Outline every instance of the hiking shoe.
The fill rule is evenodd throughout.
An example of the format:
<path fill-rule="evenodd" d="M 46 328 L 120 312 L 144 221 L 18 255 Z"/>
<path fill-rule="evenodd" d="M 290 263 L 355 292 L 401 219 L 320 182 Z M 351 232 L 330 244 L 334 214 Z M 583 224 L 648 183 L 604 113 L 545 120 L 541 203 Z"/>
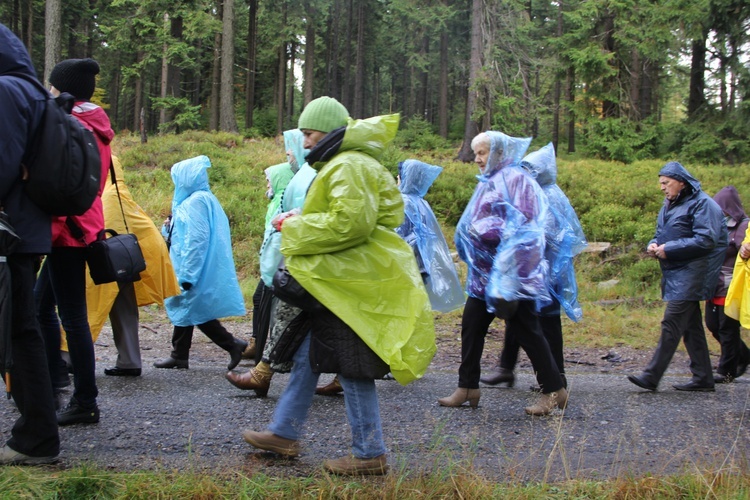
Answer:
<path fill-rule="evenodd" d="M 276 435 L 269 431 L 258 432 L 247 430 L 242 434 L 244 440 L 254 447 L 266 451 L 270 451 L 289 458 L 297 457 L 299 454 L 299 444 L 297 440 L 287 439 Z"/>
<path fill-rule="evenodd" d="M 654 384 L 646 380 L 642 377 L 635 375 L 628 375 L 627 377 L 630 382 L 646 390 L 653 391 L 657 391 L 657 385 Z"/>
<path fill-rule="evenodd" d="M 387 473 L 388 469 L 386 454 L 381 455 L 373 458 L 364 459 L 355 457 L 351 455 L 337 459 L 325 460 L 323 465 L 325 470 L 333 474 L 346 475 L 383 475 Z"/>
<path fill-rule="evenodd" d="M 170 357 L 153 363 L 153 366 L 157 368 L 162 368 L 169 369 L 173 368 L 182 369 L 189 369 L 189 360 L 180 360 Z"/>
<path fill-rule="evenodd" d="M 7 445 L 0 448 L 0 465 L 42 465 L 54 463 L 58 461 L 58 455 L 39 457 L 29 456 L 14 450 Z"/>
<path fill-rule="evenodd" d="M 72 398 L 67 406 L 63 409 L 57 412 L 57 417 L 58 425 L 62 426 L 83 423 L 98 423 L 100 418 L 100 412 L 98 406 L 95 404 L 90 407 L 81 406 L 76 400 Z"/>
<path fill-rule="evenodd" d="M 694 381 L 692 381 L 685 384 L 677 384 L 673 385 L 673 388 L 680 391 L 705 392 L 714 392 L 715 390 L 714 385 L 704 385 Z"/>

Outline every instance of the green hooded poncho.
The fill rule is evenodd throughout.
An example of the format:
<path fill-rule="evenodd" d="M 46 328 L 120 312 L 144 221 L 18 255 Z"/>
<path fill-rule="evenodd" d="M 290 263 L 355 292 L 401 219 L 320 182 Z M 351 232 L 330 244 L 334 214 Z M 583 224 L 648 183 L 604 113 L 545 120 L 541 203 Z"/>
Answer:
<path fill-rule="evenodd" d="M 311 185 L 300 216 L 288 218 L 283 224 L 281 252 L 286 258 L 287 268 L 300 284 L 356 332 L 363 341 L 388 365 L 395 379 L 404 385 L 424 375 L 436 351 L 433 319 L 430 304 L 411 248 L 394 230 L 402 223 L 404 216 L 403 199 L 393 177 L 378 161 L 387 144 L 394 138 L 398 127 L 399 116 L 395 114 L 360 120 L 349 120 L 343 141 L 338 151 L 329 161 L 316 163 L 317 176 Z"/>

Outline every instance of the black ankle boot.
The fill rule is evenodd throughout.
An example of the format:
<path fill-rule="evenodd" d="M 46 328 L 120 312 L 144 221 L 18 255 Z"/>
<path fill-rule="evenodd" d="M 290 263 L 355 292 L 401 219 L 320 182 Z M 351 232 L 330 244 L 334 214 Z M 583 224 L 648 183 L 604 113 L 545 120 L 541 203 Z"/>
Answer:
<path fill-rule="evenodd" d="M 515 382 L 515 376 L 512 370 L 510 370 L 500 367 L 498 367 L 496 371 L 490 374 L 485 377 L 481 377 L 480 380 L 482 383 L 490 385 L 496 385 L 502 383 L 507 384 L 507 387 L 512 388 Z"/>

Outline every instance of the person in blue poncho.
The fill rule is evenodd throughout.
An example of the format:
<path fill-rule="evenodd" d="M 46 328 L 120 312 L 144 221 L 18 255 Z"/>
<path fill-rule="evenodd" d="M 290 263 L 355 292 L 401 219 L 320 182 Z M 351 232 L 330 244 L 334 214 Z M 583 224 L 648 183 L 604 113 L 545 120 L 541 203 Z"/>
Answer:
<path fill-rule="evenodd" d="M 248 359 L 255 358 L 256 365 L 260 360 L 266 341 L 271 319 L 271 308 L 273 296 L 271 289 L 273 275 L 280 259 L 280 235 L 271 225 L 272 218 L 280 213 L 284 189 L 299 169 L 299 165 L 292 154 L 293 143 L 297 141 L 301 146 L 302 136 L 300 130 L 287 130 L 283 134 L 288 161 L 268 167 L 264 170 L 267 186 L 265 195 L 270 200 L 267 207 L 264 226 L 264 235 L 260 249 L 260 267 L 261 277 L 253 296 L 253 331 L 248 347 L 243 354 L 243 358 Z"/>
<path fill-rule="evenodd" d="M 266 287 L 272 287 L 273 276 L 282 258 L 280 250 L 281 242 L 281 232 L 274 227 L 274 221 L 285 218 L 292 213 L 299 213 L 310 185 L 317 172 L 304 161 L 308 151 L 303 147 L 304 137 L 299 129 L 284 131 L 285 143 L 290 167 L 294 174 L 280 192 L 276 191 L 274 197 L 278 196 L 278 205 L 274 207 L 268 206 L 266 234 L 269 236 L 264 241 L 261 251 L 260 268 L 262 280 Z M 285 345 L 279 345 L 279 340 L 299 328 L 310 328 L 303 311 L 273 297 L 270 302 L 269 323 L 265 328 L 270 328 L 267 340 L 256 355 L 257 365 L 245 373 L 228 372 L 225 376 L 232 385 L 242 390 L 254 390 L 257 396 L 265 397 L 268 393 L 273 375 L 277 372 L 285 373 L 291 371 L 291 357 L 293 346 L 288 349 L 289 354 L 283 360 L 281 355 L 276 355 Z M 278 184 L 277 189 L 281 188 L 282 184 Z"/>
<path fill-rule="evenodd" d="M 582 310 L 577 297 L 578 291 L 573 260 L 588 245 L 579 220 L 567 197 L 556 183 L 557 171 L 554 146 L 550 143 L 542 148 L 529 154 L 522 160 L 521 164 L 539 184 L 547 197 L 549 208 L 544 226 L 545 240 L 545 256 L 548 266 L 548 278 L 547 287 L 553 302 L 547 305 L 539 304 L 541 326 L 563 380 L 563 383 L 567 390 L 567 381 L 564 374 L 563 340 L 561 318 L 561 308 L 573 322 L 578 322 L 582 317 Z M 497 369 L 494 373 L 481 377 L 481 382 L 491 385 L 506 383 L 512 388 L 515 380 L 514 369 L 517 362 L 520 345 L 517 340 L 506 334 Z"/>
<path fill-rule="evenodd" d="M 627 379 L 638 387 L 655 392 L 682 338 L 689 355 L 692 378 L 688 383 L 672 385 L 675 389 L 683 391 L 714 391 L 715 384 L 701 311 L 701 302 L 712 298 L 718 280 L 728 241 L 728 234 L 721 209 L 717 203 L 701 189 L 701 183 L 695 178 L 679 162 L 668 162 L 659 172 L 659 187 L 666 197 L 658 216 L 655 235 L 647 247 L 647 254 L 658 259 L 662 272 L 662 297 L 667 303 L 661 325 L 661 337 L 651 360 L 640 375 L 629 375 Z"/>
<path fill-rule="evenodd" d="M 465 303 L 465 296 L 446 241 L 439 224 L 429 204 L 424 198 L 430 187 L 443 170 L 440 166 L 432 165 L 412 159 L 399 163 L 398 185 L 404 200 L 404 222 L 395 231 L 412 247 L 433 310 L 446 313 L 459 308 Z M 331 382 L 316 389 L 316 394 L 332 395 L 344 392 L 337 376 Z"/>
<path fill-rule="evenodd" d="M 466 289 L 468 296 L 462 318 L 462 348 L 458 387 L 450 396 L 438 399 L 441 406 L 458 407 L 468 401 L 472 407 L 477 407 L 480 397 L 481 358 L 487 329 L 496 316 L 506 320 L 506 332 L 518 339 L 537 371 L 537 381 L 544 390 L 540 401 L 524 410 L 531 415 L 546 415 L 556 407 L 565 408 L 568 395 L 548 344 L 541 331 L 536 304 L 550 302 L 546 284 L 547 267 L 544 257 L 544 225 L 547 209 L 547 200 L 540 187 L 525 170 L 517 167 L 531 142 L 531 138 L 515 138 L 499 132 L 488 131 L 475 136 L 471 144 L 480 173 L 479 182 L 456 228 L 455 241 L 460 258 L 467 263 L 468 271 Z"/>
<path fill-rule="evenodd" d="M 200 156 L 176 163 L 170 171 L 175 186 L 170 227 L 164 226 L 161 230 L 171 243 L 170 254 L 175 272 L 182 291 L 179 295 L 165 299 L 165 306 L 169 319 L 174 325 L 172 340 L 172 351 L 170 357 L 154 363 L 157 368 L 187 368 L 194 326 L 196 326 L 215 343 L 230 354 L 228 369 L 234 368 L 240 361 L 248 342 L 235 339 L 223 326 L 217 318 L 245 315 L 244 299 L 237 279 L 232 251 L 229 221 L 218 200 L 210 190 L 207 171 L 211 164 L 207 156 Z"/>
<path fill-rule="evenodd" d="M 424 198 L 429 188 L 442 171 L 442 167 L 411 159 L 399 163 L 399 188 L 404 199 L 405 222 L 395 230 L 413 249 L 433 310 L 441 312 L 450 312 L 464 305 L 465 297 L 448 246 L 439 224 L 429 204 Z"/>

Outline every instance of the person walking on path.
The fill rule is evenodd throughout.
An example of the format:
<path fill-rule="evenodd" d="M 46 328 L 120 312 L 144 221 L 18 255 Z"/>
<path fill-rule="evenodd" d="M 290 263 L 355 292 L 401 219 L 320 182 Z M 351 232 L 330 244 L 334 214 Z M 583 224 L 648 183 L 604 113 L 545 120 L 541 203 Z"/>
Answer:
<path fill-rule="evenodd" d="M 254 390 L 259 397 L 265 397 L 269 390 L 274 373 L 288 373 L 293 365 L 290 361 L 272 362 L 271 358 L 281 338 L 287 335 L 293 335 L 296 328 L 309 328 L 305 313 L 300 309 L 292 306 L 273 296 L 270 290 L 274 274 L 282 258 L 281 249 L 281 233 L 278 229 L 278 221 L 300 212 L 310 185 L 317 173 L 305 160 L 308 151 L 304 147 L 304 136 L 299 129 L 284 131 L 284 139 L 289 162 L 266 170 L 269 179 L 273 177 L 270 185 L 274 191 L 274 200 L 278 198 L 278 206 L 272 201 L 267 212 L 266 237 L 262 246 L 260 263 L 261 283 L 267 289 L 260 294 L 270 302 L 268 312 L 261 307 L 261 314 L 270 316 L 268 322 L 257 321 L 258 328 L 271 330 L 266 332 L 268 337 L 259 343 L 257 349 L 256 366 L 244 373 L 228 372 L 225 377 L 234 386 L 243 390 Z M 278 175 L 288 165 L 293 175 L 290 180 L 284 182 L 286 176 Z M 256 318 L 254 313 L 253 319 L 254 337 L 256 334 Z"/>
<path fill-rule="evenodd" d="M 552 299 L 552 304 L 540 307 L 539 318 L 543 334 L 547 340 L 566 389 L 567 381 L 565 376 L 561 314 L 562 309 L 572 321 L 577 322 L 582 318 L 583 314 L 578 298 L 578 291 L 573 260 L 588 245 L 577 215 L 567 197 L 556 183 L 557 173 L 556 157 L 553 144 L 549 143 L 542 148 L 526 156 L 521 163 L 521 167 L 527 170 L 542 188 L 548 200 L 549 208 L 544 226 L 545 242 L 545 259 L 548 265 L 548 280 L 547 287 Z M 514 369 L 517 362 L 520 344 L 506 332 L 496 371 L 480 378 L 481 382 L 490 385 L 505 383 L 511 388 L 515 381 Z M 544 390 L 540 386 L 533 390 Z"/>
<path fill-rule="evenodd" d="M 140 273 L 140 280 L 128 283 L 115 282 L 95 285 L 91 277 L 87 277 L 86 292 L 88 317 L 93 342 L 97 339 L 105 322 L 109 317 L 114 342 L 118 353 L 115 366 L 104 369 L 104 374 L 110 376 L 141 376 L 142 366 L 139 339 L 139 307 L 153 304 L 164 305 L 164 299 L 181 293 L 164 239 L 152 220 L 133 199 L 125 182 L 121 164 L 117 156 L 112 156 L 117 188 L 109 175 L 102 196 L 105 225 L 120 234 L 127 232 L 123 218 L 127 221 L 127 229 L 136 236 L 147 264 L 146 269 Z M 63 341 L 63 350 L 67 351 L 67 344 Z"/>
<path fill-rule="evenodd" d="M 740 321 L 725 314 L 725 305 L 727 292 L 730 286 L 736 260 L 750 221 L 741 202 L 739 194 L 734 186 L 728 186 L 721 189 L 713 198 L 722 210 L 728 231 L 729 240 L 714 296 L 706 302 L 705 317 L 706 326 L 721 346 L 721 353 L 716 374 L 713 379 L 717 383 L 729 383 L 746 372 L 750 359 L 750 351 L 741 338 Z"/>
<path fill-rule="evenodd" d="M 51 381 L 45 353 L 44 341 L 35 314 L 34 288 L 41 255 L 49 253 L 51 249 L 51 218 L 24 194 L 24 168 L 22 162 L 25 149 L 32 139 L 31 131 L 36 131 L 41 122 L 48 96 L 22 78 L 7 76 L 9 72 L 21 72 L 36 79 L 36 74 L 27 51 L 20 39 L 6 25 L 0 24 L 0 150 L 2 154 L 0 165 L 0 208 L 6 212 L 20 242 L 10 254 L 0 257 L 8 262 L 10 278 L 10 331 L 3 333 L 11 336 L 12 366 L 10 372 L 12 383 L 8 389 L 20 413 L 10 431 L 10 436 L 0 450 L 0 465 L 32 465 L 56 462 L 60 449 L 60 442 Z"/>
<path fill-rule="evenodd" d="M 546 415 L 556 408 L 566 408 L 568 395 L 548 344 L 542 333 L 537 312 L 537 303 L 549 303 L 544 255 L 544 225 L 547 209 L 547 200 L 540 187 L 524 169 L 517 168 L 530 143 L 531 138 L 514 138 L 500 132 L 490 131 L 478 134 L 471 143 L 480 173 L 479 182 L 456 228 L 455 241 L 460 258 L 468 264 L 466 289 L 469 296 L 463 311 L 461 331 L 461 358 L 458 387 L 451 395 L 438 399 L 440 406 L 457 407 L 467 402 L 473 407 L 478 406 L 480 395 L 481 358 L 489 325 L 497 317 L 506 320 L 506 330 L 519 341 L 535 367 L 538 383 L 545 391 L 537 403 L 524 409 L 529 415 Z"/>
<path fill-rule="evenodd" d="M 210 190 L 207 170 L 211 165 L 208 156 L 199 156 L 176 163 L 170 170 L 175 188 L 170 226 L 161 228 L 164 236 L 171 235 L 170 255 L 178 281 L 182 290 L 180 294 L 166 299 L 165 305 L 168 316 L 174 327 L 172 338 L 172 351 L 170 357 L 153 363 L 156 368 L 188 368 L 194 325 L 215 343 L 230 354 L 229 370 L 233 369 L 240 361 L 248 342 L 235 339 L 224 327 L 217 318 L 246 315 L 244 301 L 237 277 L 232 252 L 230 231 L 228 219 L 217 198 Z"/>
<path fill-rule="evenodd" d="M 648 254 L 658 259 L 662 272 L 662 297 L 667 303 L 661 325 L 661 337 L 651 360 L 641 375 L 629 375 L 627 379 L 638 387 L 655 392 L 682 338 L 689 355 L 692 378 L 689 383 L 672 385 L 675 389 L 683 391 L 714 391 L 714 381 L 708 347 L 701 315 L 701 302 L 713 297 L 727 245 L 728 234 L 721 209 L 713 199 L 702 191 L 700 182 L 696 179 L 678 162 L 669 162 L 659 171 L 659 186 L 665 196 L 664 203 L 658 215 L 656 233 L 647 246 Z"/>
<path fill-rule="evenodd" d="M 95 377 L 95 353 L 88 318 L 86 300 L 86 262 L 87 246 L 96 240 L 104 225 L 103 209 L 101 194 L 107 179 L 112 155 L 110 144 L 115 134 L 103 108 L 89 101 L 95 91 L 96 77 L 100 70 L 99 64 L 92 59 L 68 59 L 57 64 L 50 74 L 51 91 L 54 96 L 66 91 L 76 99 L 72 114 L 95 135 L 101 161 L 101 180 L 99 192 L 90 209 L 80 216 L 53 217 L 52 234 L 52 251 L 45 261 L 35 288 L 38 318 L 45 340 L 47 356 L 53 384 L 57 390 L 68 381 L 67 368 L 61 357 L 61 322 L 65 333 L 72 366 L 74 391 L 67 406 L 58 412 L 58 424 L 63 425 L 82 423 L 97 423 L 101 417 L 97 402 L 98 390 Z"/>
<path fill-rule="evenodd" d="M 363 120 L 350 120 L 346 109 L 336 99 L 321 97 L 308 104 L 300 116 L 298 125 L 305 135 L 305 147 L 311 149 L 306 160 L 319 172 L 311 186 L 300 215 L 287 217 L 278 223 L 282 233 L 282 251 L 290 274 L 328 310 L 320 313 L 310 313 L 312 326 L 294 355 L 291 376 L 266 431 L 245 430 L 242 437 L 254 447 L 292 457 L 299 455 L 299 438 L 312 402 L 319 373 L 338 373 L 344 389 L 344 398 L 352 434 L 351 456 L 324 461 L 324 469 L 336 474 L 384 474 L 388 468 L 375 382 L 390 370 L 398 382 L 406 384 L 424 375 L 436 350 L 433 321 L 429 302 L 411 248 L 393 230 L 403 222 L 403 200 L 393 178 L 378 160 L 388 143 L 394 138 L 399 120 L 398 115 L 381 116 Z"/>

